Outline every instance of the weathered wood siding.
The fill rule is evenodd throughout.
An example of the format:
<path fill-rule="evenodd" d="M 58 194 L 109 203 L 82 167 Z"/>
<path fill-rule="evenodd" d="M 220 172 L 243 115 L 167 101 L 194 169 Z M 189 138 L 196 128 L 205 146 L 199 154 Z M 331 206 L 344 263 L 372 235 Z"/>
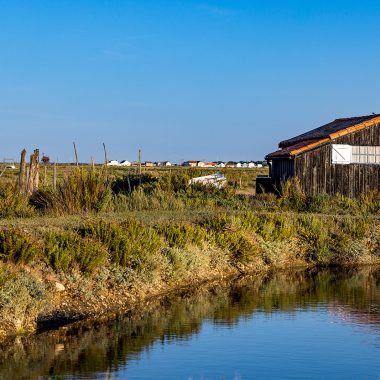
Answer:
<path fill-rule="evenodd" d="M 380 191 L 380 164 L 332 164 L 332 144 L 342 144 L 372 146 L 380 146 L 380 123 L 360 131 L 354 132 L 331 141 L 312 150 L 297 155 L 294 160 L 294 175 L 300 179 L 303 190 L 308 194 L 326 193 L 331 194 L 339 193 L 349 197 L 357 197 L 362 193 L 372 190 L 376 190 Z"/>
<path fill-rule="evenodd" d="M 294 160 L 289 158 L 282 159 L 278 158 L 272 160 L 271 169 L 271 177 L 275 178 L 277 180 L 284 181 L 294 176 Z"/>

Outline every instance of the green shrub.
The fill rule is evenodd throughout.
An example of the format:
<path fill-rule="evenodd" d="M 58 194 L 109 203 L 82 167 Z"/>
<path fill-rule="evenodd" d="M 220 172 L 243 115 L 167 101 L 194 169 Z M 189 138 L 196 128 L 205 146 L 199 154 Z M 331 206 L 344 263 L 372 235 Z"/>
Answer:
<path fill-rule="evenodd" d="M 44 259 L 47 264 L 57 271 L 67 271 L 72 264 L 77 264 L 82 272 L 92 273 L 106 260 L 106 251 L 95 241 L 87 239 L 83 239 L 73 232 L 54 232 L 52 233 L 48 233 L 45 237 L 45 246 Z"/>
<path fill-rule="evenodd" d="M 348 217 L 343 219 L 342 224 L 342 228 L 344 232 L 350 236 L 355 239 L 362 239 L 365 237 L 367 228 L 367 223 L 365 219 L 361 218 Z"/>
<path fill-rule="evenodd" d="M 295 179 L 290 179 L 285 182 L 282 187 L 282 192 L 281 190 L 282 195 L 279 201 L 281 207 L 286 210 L 290 210 L 299 212 L 305 210 L 306 206 L 306 202 L 307 198 L 301 187 L 300 182 L 298 178 L 293 178 Z"/>
<path fill-rule="evenodd" d="M 248 229 L 254 230 L 256 231 L 258 227 L 259 223 L 259 218 L 256 214 L 251 211 L 248 211 L 240 215 L 239 216 L 239 220 L 242 227 Z"/>
<path fill-rule="evenodd" d="M 221 214 L 217 216 L 210 219 L 203 223 L 203 227 L 207 229 L 208 231 L 216 233 L 221 233 L 231 227 L 232 221 L 231 217 L 225 214 Z"/>
<path fill-rule="evenodd" d="M 380 210 L 380 192 L 376 191 L 372 191 L 361 195 L 358 200 L 358 206 L 363 214 L 378 214 Z"/>
<path fill-rule="evenodd" d="M 294 221 L 288 216 L 286 216 L 279 214 L 268 213 L 270 214 L 261 215 L 259 219 L 257 231 L 262 238 L 266 241 L 272 241 L 283 240 L 288 239 L 296 235 L 296 229 Z"/>
<path fill-rule="evenodd" d="M 322 264 L 327 264 L 331 261 L 332 255 L 330 248 L 331 239 L 330 237 L 329 224 L 324 220 L 318 217 L 310 216 L 306 216 L 301 219 L 300 224 L 300 235 L 301 239 L 307 243 L 309 250 L 307 256 L 308 260 Z"/>
<path fill-rule="evenodd" d="M 0 230 L 0 259 L 6 261 L 10 261 L 16 263 L 27 263 L 37 256 L 39 249 L 38 245 L 27 235 L 19 231 L 11 229 L 6 229 L 4 230 Z"/>
<path fill-rule="evenodd" d="M 220 232 L 215 234 L 215 241 L 218 246 L 229 253 L 233 259 L 240 261 L 248 261 L 251 254 L 255 252 L 255 248 L 252 243 L 245 238 L 241 233 L 237 232 Z"/>
<path fill-rule="evenodd" d="M 157 233 L 140 222 L 134 221 L 127 221 L 121 225 L 100 221 L 95 223 L 90 223 L 82 227 L 80 231 L 83 236 L 97 239 L 107 247 L 110 254 L 111 261 L 119 265 L 136 269 L 143 269 L 147 256 L 155 254 L 161 247 L 161 241 Z"/>
<path fill-rule="evenodd" d="M 194 226 L 187 224 L 183 224 L 179 225 L 169 225 L 165 226 L 160 229 L 161 234 L 163 235 L 171 247 L 183 248 L 190 244 L 201 246 L 206 239 L 207 235 L 205 230 L 198 226 Z"/>
<path fill-rule="evenodd" d="M 34 215 L 36 210 L 29 204 L 29 198 L 26 196 L 18 193 L 15 185 L 9 183 L 5 183 L 0 188 L 0 218 L 19 217 L 29 217 Z"/>

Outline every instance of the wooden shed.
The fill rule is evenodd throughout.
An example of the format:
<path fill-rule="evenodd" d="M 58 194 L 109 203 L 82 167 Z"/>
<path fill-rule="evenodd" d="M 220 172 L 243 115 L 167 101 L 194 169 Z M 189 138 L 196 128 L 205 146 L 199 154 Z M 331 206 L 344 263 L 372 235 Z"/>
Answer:
<path fill-rule="evenodd" d="M 357 197 L 362 193 L 374 190 L 380 191 L 380 114 L 371 114 L 373 115 L 339 119 L 315 129 L 279 143 L 279 150 L 265 156 L 270 168 L 270 177 L 258 177 L 256 189 L 258 193 L 279 188 L 284 181 L 291 178 L 298 177 L 302 187 L 306 194 L 326 193 L 331 194 L 339 193 L 349 197 Z"/>

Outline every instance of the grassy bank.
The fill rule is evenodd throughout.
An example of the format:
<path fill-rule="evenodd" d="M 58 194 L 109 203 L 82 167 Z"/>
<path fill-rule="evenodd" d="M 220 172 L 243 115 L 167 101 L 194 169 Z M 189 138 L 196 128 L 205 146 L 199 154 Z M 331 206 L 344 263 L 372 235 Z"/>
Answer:
<path fill-rule="evenodd" d="M 3 183 L 0 193 L 0 334 L 20 333 L 46 327 L 49 323 L 66 322 L 123 308 L 128 308 L 149 298 L 183 286 L 240 273 L 246 273 L 275 267 L 306 266 L 354 265 L 380 262 L 380 198 L 374 193 L 364 195 L 355 201 L 338 195 L 308 197 L 303 194 L 296 182 L 285 184 L 282 198 L 271 195 L 254 196 L 241 193 L 233 180 L 224 189 L 188 186 L 188 181 L 195 172 L 182 170 L 146 174 L 141 178 L 130 173 L 126 176 L 115 176 L 106 169 L 72 168 L 69 174 L 62 177 L 55 189 L 44 185 L 30 196 L 19 194 L 13 182 Z"/>
<path fill-rule="evenodd" d="M 363 264 L 380 262 L 380 223 L 376 218 L 330 217 L 311 214 L 283 213 L 256 213 L 250 211 L 236 213 L 232 216 L 225 213 L 197 215 L 193 222 L 171 221 L 170 213 L 158 221 L 143 222 L 144 214 L 132 217 L 122 214 L 76 218 L 57 218 L 51 226 L 34 219 L 24 220 L 20 223 L 8 221 L 8 226 L 0 229 L 0 318 L 3 334 L 31 331 L 55 320 L 74 320 L 143 302 L 145 298 L 160 294 L 180 286 L 238 273 L 244 273 L 276 267 L 286 267 L 304 265 L 330 265 Z"/>

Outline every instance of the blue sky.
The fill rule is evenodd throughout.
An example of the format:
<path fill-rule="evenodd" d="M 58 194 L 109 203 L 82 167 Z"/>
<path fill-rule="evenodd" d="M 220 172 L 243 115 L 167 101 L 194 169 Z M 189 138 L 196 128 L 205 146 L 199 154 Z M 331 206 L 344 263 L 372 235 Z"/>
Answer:
<path fill-rule="evenodd" d="M 265 154 L 275 149 L 279 141 L 318 126 L 335 118 L 380 112 L 380 58 L 379 37 L 380 1 L 322 0 L 228 0 L 223 1 L 163 0 L 40 0 L 18 1 L 0 0 L 0 157 L 18 157 L 21 149 L 39 147 L 41 151 L 61 161 L 73 161 L 72 141 L 77 143 L 80 161 L 89 161 L 91 156 L 102 160 L 102 142 L 106 142 L 110 158 L 135 160 L 140 147 L 143 152 L 143 159 L 180 161 L 189 159 L 226 160 L 262 159 Z"/>

